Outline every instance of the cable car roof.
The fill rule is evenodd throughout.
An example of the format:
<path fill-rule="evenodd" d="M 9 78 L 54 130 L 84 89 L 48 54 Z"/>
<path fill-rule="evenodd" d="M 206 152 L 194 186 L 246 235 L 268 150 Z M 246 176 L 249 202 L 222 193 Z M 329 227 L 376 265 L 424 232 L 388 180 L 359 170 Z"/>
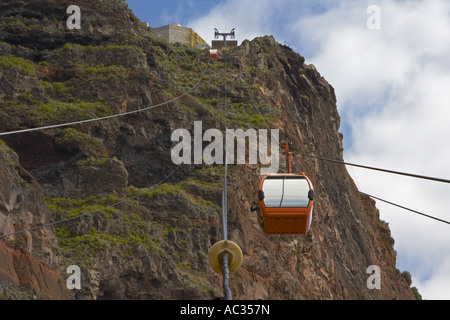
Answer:
<path fill-rule="evenodd" d="M 264 177 L 267 178 L 300 178 L 305 178 L 307 177 L 303 174 L 305 173 L 300 174 L 290 173 L 277 173 L 275 174 L 268 174 Z"/>

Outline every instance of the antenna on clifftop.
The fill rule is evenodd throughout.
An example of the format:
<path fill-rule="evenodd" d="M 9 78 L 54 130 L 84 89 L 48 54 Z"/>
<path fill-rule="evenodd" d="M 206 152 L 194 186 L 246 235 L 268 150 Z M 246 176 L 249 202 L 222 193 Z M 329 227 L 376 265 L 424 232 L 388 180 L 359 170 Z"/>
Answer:
<path fill-rule="evenodd" d="M 233 39 L 235 39 L 235 28 L 234 28 L 229 32 L 220 32 L 216 27 L 214 37 L 214 38 L 217 39 L 212 41 L 212 48 L 219 49 L 223 47 L 236 47 L 237 45 L 237 41 Z M 223 37 L 223 40 L 216 40 L 220 38 L 221 37 Z M 229 38 L 234 40 L 227 40 L 227 37 L 231 37 Z"/>

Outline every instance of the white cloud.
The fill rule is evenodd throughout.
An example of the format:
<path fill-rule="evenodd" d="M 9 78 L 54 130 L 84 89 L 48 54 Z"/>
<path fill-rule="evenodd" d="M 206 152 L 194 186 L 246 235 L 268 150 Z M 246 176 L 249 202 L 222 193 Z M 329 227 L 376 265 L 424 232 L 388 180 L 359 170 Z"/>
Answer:
<path fill-rule="evenodd" d="M 197 19 L 192 20 L 187 23 L 187 27 L 191 27 L 206 41 L 211 44 L 214 34 L 214 27 L 224 32 L 231 30 L 232 28 L 236 28 L 236 37 L 239 43 L 246 39 L 250 40 L 263 35 L 272 35 L 276 34 L 279 27 L 277 23 L 284 13 L 286 8 L 294 0 L 283 0 L 277 1 L 263 0 L 253 1 L 229 0 L 222 2 L 218 5 L 210 10 L 207 14 Z"/>
<path fill-rule="evenodd" d="M 450 260 L 447 255 L 444 260 L 439 264 L 437 266 L 436 270 L 431 274 L 429 278 L 422 281 L 413 282 L 413 285 L 418 287 L 421 294 L 428 299 L 442 300 L 446 300 L 450 299 L 449 289 L 450 277 Z"/>
<path fill-rule="evenodd" d="M 450 58 L 450 1 L 439 0 L 322 1 L 321 6 L 315 1 L 303 0 L 263 1 L 228 0 L 215 7 L 206 15 L 189 23 L 207 42 L 212 39 L 214 28 L 235 28 L 240 41 L 272 33 L 280 43 L 286 39 L 294 49 L 306 57 L 335 89 L 343 123 L 352 130 L 351 148 L 345 151 L 353 162 L 450 179 L 448 167 L 450 156 Z M 389 222 L 398 255 L 399 269 L 411 271 L 413 282 L 425 299 L 450 299 L 450 278 L 447 272 L 450 266 L 450 226 L 377 202 L 382 218 Z M 450 220 L 448 212 L 450 185 L 379 173 L 353 168 L 354 175 L 361 190 L 446 220 Z M 371 3 L 381 8 L 381 30 L 368 30 L 366 23 L 369 16 L 366 10 Z"/>
<path fill-rule="evenodd" d="M 178 1 L 176 6 L 169 7 L 162 9 L 162 10 L 160 14 L 159 19 L 162 24 L 163 25 L 179 23 L 181 22 L 184 12 L 189 11 L 193 11 L 195 4 L 194 0 L 186 0 L 184 1 Z M 155 27 L 160 27 L 158 26 L 152 26 Z"/>

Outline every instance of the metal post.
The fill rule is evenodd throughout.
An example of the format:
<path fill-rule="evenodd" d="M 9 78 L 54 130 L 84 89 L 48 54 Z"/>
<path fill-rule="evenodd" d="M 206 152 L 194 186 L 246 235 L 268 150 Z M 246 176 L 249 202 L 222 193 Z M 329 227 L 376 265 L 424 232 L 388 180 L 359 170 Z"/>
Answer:
<path fill-rule="evenodd" d="M 227 147 L 226 149 L 227 138 L 225 138 L 225 175 L 223 189 L 222 199 L 223 233 L 223 237 L 226 242 L 227 239 L 227 167 L 228 163 L 227 158 Z M 223 282 L 224 296 L 226 300 L 231 300 L 231 291 L 229 287 L 229 281 L 228 254 L 224 252 L 223 257 L 222 266 Z"/>
<path fill-rule="evenodd" d="M 225 175 L 223 188 L 222 201 L 222 226 L 223 236 L 223 240 L 227 240 L 227 163 L 226 154 L 225 156 Z M 226 148 L 225 151 L 226 153 Z"/>
<path fill-rule="evenodd" d="M 288 155 L 289 171 L 289 173 L 292 173 L 292 152 L 289 152 L 289 144 L 287 143 L 283 143 L 285 144 L 281 144 L 281 149 L 282 147 L 285 151 L 285 154 Z"/>
<path fill-rule="evenodd" d="M 231 289 L 230 291 L 229 284 L 229 278 L 228 259 L 228 255 L 226 252 L 223 256 L 223 263 L 222 267 L 223 279 L 223 284 L 224 296 L 225 300 L 232 300 Z"/>

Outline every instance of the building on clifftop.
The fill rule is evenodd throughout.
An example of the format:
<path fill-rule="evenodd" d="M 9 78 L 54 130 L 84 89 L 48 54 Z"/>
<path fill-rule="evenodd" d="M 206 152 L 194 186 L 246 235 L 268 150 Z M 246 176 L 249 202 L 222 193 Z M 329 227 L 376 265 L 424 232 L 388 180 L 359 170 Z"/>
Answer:
<path fill-rule="evenodd" d="M 208 47 L 208 44 L 191 28 L 182 27 L 180 24 L 172 24 L 153 29 L 155 35 L 163 38 L 167 40 L 171 43 L 180 43 L 188 46 L 193 48 L 198 47 L 196 48 L 201 48 Z"/>

